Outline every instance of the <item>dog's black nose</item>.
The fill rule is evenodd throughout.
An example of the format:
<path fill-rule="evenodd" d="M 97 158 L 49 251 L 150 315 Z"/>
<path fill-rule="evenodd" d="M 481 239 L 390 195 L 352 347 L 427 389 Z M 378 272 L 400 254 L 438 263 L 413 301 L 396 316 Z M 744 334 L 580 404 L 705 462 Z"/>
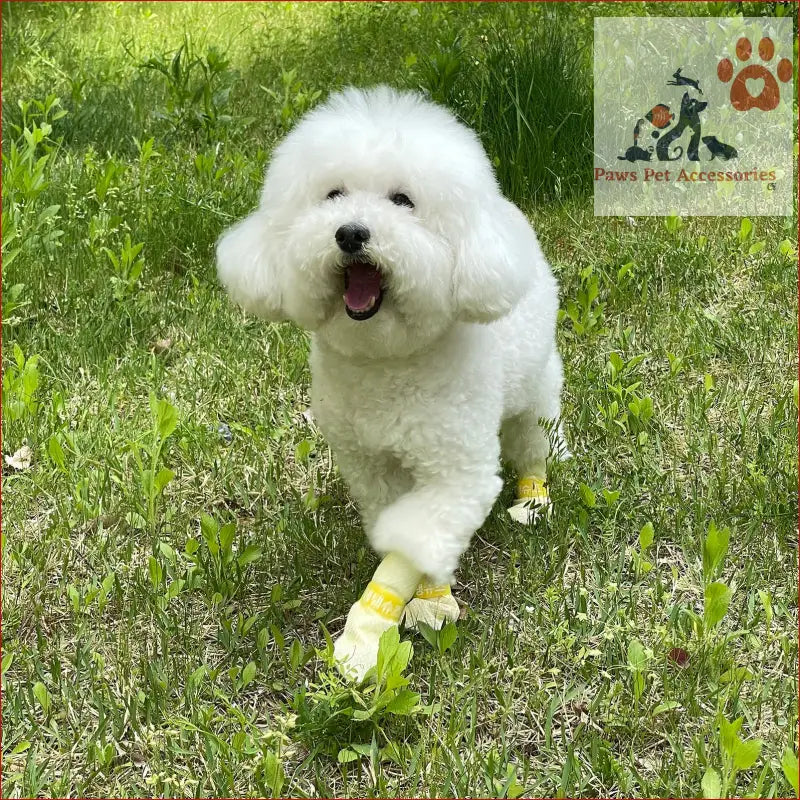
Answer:
<path fill-rule="evenodd" d="M 368 241 L 370 237 L 370 232 L 365 226 L 359 223 L 349 223 L 339 227 L 335 234 L 335 238 L 338 245 L 342 250 L 348 253 L 355 253 L 361 249 L 364 243 Z"/>

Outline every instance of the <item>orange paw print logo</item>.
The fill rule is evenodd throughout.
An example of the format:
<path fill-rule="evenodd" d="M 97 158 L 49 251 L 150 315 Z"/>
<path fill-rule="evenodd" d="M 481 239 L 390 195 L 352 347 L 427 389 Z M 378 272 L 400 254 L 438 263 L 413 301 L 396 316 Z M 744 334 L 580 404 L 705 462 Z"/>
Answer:
<path fill-rule="evenodd" d="M 755 108 L 765 111 L 771 111 L 777 107 L 780 97 L 779 86 L 772 72 L 762 64 L 749 64 L 741 69 L 733 81 L 730 92 L 730 100 L 733 107 L 740 112 Z M 717 72 L 720 82 L 727 83 L 734 77 L 734 66 L 730 59 L 724 58 L 718 63 Z M 768 37 L 763 37 L 758 44 L 758 52 L 762 62 L 770 62 L 774 55 L 774 42 Z M 740 62 L 748 62 L 752 53 L 752 46 L 749 39 L 741 37 L 736 44 L 736 55 Z M 790 82 L 792 75 L 792 61 L 783 57 L 777 64 L 777 77 L 782 83 Z M 758 94 L 753 94 L 748 86 L 749 80 L 753 89 Z"/>

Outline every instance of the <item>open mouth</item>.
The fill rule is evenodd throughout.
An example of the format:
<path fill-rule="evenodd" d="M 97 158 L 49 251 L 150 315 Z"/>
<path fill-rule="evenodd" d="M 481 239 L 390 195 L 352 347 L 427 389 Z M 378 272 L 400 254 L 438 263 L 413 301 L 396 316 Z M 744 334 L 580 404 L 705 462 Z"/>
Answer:
<path fill-rule="evenodd" d="M 365 262 L 354 262 L 347 265 L 345 269 L 345 291 L 343 297 L 346 312 L 351 319 L 359 321 L 369 319 L 379 310 L 383 296 L 382 277 L 378 269 L 375 265 Z"/>

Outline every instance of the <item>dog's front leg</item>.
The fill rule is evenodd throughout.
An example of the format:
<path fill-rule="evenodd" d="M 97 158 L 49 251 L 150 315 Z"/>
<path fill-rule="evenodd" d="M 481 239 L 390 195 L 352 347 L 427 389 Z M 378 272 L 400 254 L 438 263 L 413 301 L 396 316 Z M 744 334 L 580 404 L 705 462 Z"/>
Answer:
<path fill-rule="evenodd" d="M 451 583 L 461 555 L 467 548 L 474 532 L 482 525 L 502 487 L 502 480 L 495 474 L 496 464 L 493 460 L 480 469 L 452 471 L 447 477 L 434 480 L 417 479 L 417 488 L 404 494 L 381 511 L 372 530 L 368 532 L 371 543 L 379 553 L 396 552 L 402 554 L 433 584 L 440 585 Z M 442 465 L 442 472 L 448 471 L 448 465 Z"/>
<path fill-rule="evenodd" d="M 335 642 L 334 655 L 343 673 L 355 680 L 362 680 L 369 669 L 376 665 L 380 637 L 389 627 L 398 625 L 407 602 L 415 595 L 422 574 L 407 558 L 397 552 L 391 552 L 386 555 L 360 599 L 352 606 L 348 614 L 344 630 Z"/>

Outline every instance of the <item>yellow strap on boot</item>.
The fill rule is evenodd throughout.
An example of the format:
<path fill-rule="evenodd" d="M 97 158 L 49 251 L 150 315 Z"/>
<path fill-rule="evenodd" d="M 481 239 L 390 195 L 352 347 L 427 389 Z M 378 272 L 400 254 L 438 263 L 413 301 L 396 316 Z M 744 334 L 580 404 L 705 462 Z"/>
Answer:
<path fill-rule="evenodd" d="M 451 588 L 450 584 L 442 584 L 438 585 L 427 582 L 423 580 L 419 585 L 415 593 L 414 597 L 420 599 L 437 599 L 451 595 Z"/>
<path fill-rule="evenodd" d="M 378 614 L 385 619 L 394 622 L 399 622 L 405 606 L 405 602 L 399 595 L 372 580 L 366 588 L 359 601 L 362 605 Z"/>
<path fill-rule="evenodd" d="M 539 478 L 535 476 L 526 476 L 519 479 L 517 486 L 517 500 L 535 500 L 544 503 L 549 500 L 549 494 L 546 485 L 545 479 Z"/>

